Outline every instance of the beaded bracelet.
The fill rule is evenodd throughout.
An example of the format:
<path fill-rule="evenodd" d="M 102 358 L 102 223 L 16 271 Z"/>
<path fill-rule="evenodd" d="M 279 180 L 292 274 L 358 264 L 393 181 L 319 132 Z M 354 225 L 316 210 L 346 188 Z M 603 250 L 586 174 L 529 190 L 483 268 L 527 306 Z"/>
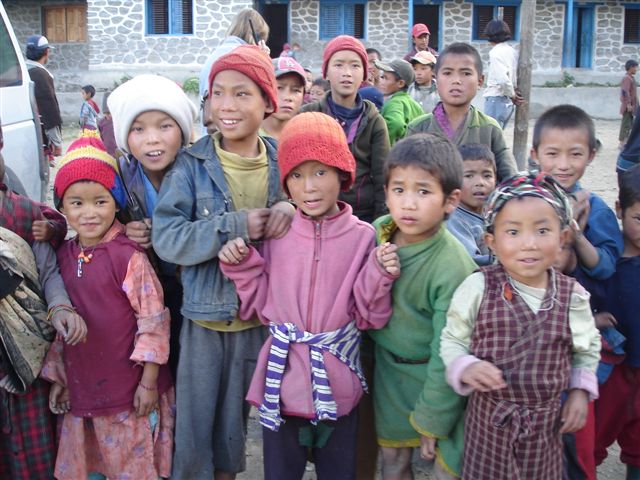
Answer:
<path fill-rule="evenodd" d="M 146 386 L 141 382 L 139 382 L 139 386 L 143 388 L 144 390 L 149 391 L 156 391 L 158 389 L 157 386 L 153 388 L 148 387 Z"/>
<path fill-rule="evenodd" d="M 59 304 L 61 305 L 57 305 L 50 308 L 47 315 L 47 321 L 50 321 L 54 314 L 58 312 L 58 311 L 65 310 L 73 313 L 77 312 L 73 306 L 64 304 Z"/>

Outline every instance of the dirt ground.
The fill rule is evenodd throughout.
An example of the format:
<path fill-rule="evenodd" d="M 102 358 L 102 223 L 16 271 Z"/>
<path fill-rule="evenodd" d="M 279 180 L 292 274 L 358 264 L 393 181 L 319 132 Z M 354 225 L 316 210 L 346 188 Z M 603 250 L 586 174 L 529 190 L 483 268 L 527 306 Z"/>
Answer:
<path fill-rule="evenodd" d="M 602 148 L 594 161 L 587 170 L 582 182 L 583 186 L 599 195 L 613 208 L 617 193 L 617 183 L 615 171 L 615 164 L 618 153 L 618 137 L 619 121 L 596 120 L 596 133 L 602 144 Z M 262 452 L 261 433 L 254 410 L 250 422 L 249 437 L 247 444 L 247 471 L 237 476 L 238 480 L 258 480 L 263 478 L 262 471 Z M 609 457 L 598 469 L 598 480 L 622 480 L 625 475 L 625 467 L 619 460 L 619 448 L 615 445 L 609 449 Z M 415 480 L 426 480 L 433 479 L 431 472 L 431 464 L 418 460 L 414 463 Z M 64 133 L 65 141 L 65 150 L 76 135 L 78 129 L 66 129 Z M 507 144 L 511 145 L 513 136 L 513 120 L 505 131 Z M 309 480 L 316 478 L 311 465 L 304 479 Z M 534 121 L 530 121 L 529 142 L 531 138 Z M 54 171 L 51 175 L 53 184 Z"/>

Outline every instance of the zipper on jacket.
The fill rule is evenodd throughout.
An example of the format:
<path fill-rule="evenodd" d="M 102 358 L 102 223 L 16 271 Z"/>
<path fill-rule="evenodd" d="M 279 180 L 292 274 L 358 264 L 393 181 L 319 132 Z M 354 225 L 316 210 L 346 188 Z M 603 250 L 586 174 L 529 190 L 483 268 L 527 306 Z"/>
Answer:
<path fill-rule="evenodd" d="M 307 325 L 310 325 L 312 308 L 314 298 L 316 278 L 317 272 L 317 266 L 320 259 L 321 235 L 321 222 L 314 222 L 314 255 L 311 276 L 311 283 L 308 303 L 307 314 Z"/>

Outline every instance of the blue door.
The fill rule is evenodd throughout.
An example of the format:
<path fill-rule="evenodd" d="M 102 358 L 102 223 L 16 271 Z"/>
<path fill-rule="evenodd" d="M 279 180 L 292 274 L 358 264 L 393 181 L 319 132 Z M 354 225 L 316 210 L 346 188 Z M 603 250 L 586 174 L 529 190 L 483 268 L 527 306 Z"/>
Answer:
<path fill-rule="evenodd" d="M 594 5 L 576 5 L 573 9 L 573 16 L 565 14 L 565 23 L 563 49 L 563 67 L 585 68 L 592 68 L 593 44 L 594 18 Z"/>

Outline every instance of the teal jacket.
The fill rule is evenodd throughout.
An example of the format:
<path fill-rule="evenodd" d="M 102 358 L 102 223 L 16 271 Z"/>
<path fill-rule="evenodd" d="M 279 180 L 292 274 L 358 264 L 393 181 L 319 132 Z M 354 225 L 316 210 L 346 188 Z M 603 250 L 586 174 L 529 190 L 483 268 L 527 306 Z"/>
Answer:
<path fill-rule="evenodd" d="M 386 123 L 389 135 L 390 144 L 392 145 L 406 135 L 408 124 L 416 118 L 424 114 L 424 112 L 420 104 L 413 99 L 406 91 L 398 91 L 390 96 L 384 104 L 381 110 L 381 113 Z"/>

